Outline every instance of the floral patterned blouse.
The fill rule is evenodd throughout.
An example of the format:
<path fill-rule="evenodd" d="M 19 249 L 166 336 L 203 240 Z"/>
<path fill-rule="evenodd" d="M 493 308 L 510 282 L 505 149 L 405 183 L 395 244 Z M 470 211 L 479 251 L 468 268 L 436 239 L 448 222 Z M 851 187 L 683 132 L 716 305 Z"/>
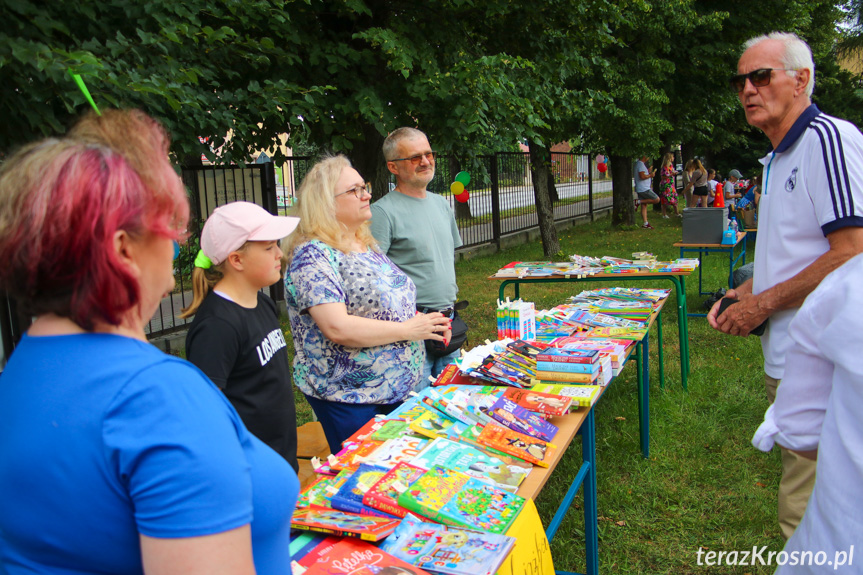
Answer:
<path fill-rule="evenodd" d="M 422 342 L 403 342 L 364 348 L 345 347 L 326 338 L 307 310 L 313 306 L 328 303 L 345 303 L 349 315 L 389 321 L 406 321 L 416 314 L 416 288 L 411 279 L 383 254 L 371 250 L 346 254 L 316 239 L 295 247 L 285 282 L 288 310 L 295 350 L 293 367 L 294 381 L 304 394 L 323 400 L 344 403 L 379 404 L 394 403 L 404 399 L 421 377 L 425 350 Z"/>

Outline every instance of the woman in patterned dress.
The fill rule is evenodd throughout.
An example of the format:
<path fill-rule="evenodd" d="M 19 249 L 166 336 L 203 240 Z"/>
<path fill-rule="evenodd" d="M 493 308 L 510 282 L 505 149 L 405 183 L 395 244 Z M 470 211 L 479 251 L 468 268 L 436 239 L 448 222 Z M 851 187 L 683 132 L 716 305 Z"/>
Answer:
<path fill-rule="evenodd" d="M 295 383 L 307 398 L 321 423 L 332 452 L 338 452 L 343 441 L 378 413 L 388 413 L 404 400 L 421 376 L 425 350 L 423 340 L 432 339 L 443 342 L 451 321 L 440 313 L 416 314 L 416 286 L 392 261 L 379 251 L 369 228 L 371 191 L 344 155 L 326 158 L 315 165 L 301 184 L 295 213 L 302 220 L 282 249 L 289 263 L 285 281 L 287 303 L 295 352 L 293 366 Z"/>
<path fill-rule="evenodd" d="M 673 161 L 674 157 L 672 153 L 666 153 L 663 158 L 660 170 L 660 189 L 661 211 L 663 218 L 668 219 L 667 210 L 670 205 L 676 215 L 680 216 L 677 210 L 678 198 L 674 183 L 674 179 L 676 172 L 673 167 Z"/>

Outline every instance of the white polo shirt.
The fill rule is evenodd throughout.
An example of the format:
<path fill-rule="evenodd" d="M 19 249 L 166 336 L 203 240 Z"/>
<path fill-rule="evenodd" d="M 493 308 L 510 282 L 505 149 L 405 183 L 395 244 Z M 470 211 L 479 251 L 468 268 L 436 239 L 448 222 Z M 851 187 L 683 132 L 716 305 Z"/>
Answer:
<path fill-rule="evenodd" d="M 863 281 L 863 253 L 853 258 L 825 278 L 806 300 L 790 324 L 789 335 L 792 341 L 788 356 L 787 373 L 777 391 L 776 401 L 768 410 L 753 439 L 756 448 L 767 451 L 777 442 L 787 448 L 806 451 L 818 449 L 816 481 L 802 521 L 785 547 L 785 551 L 825 551 L 832 561 L 841 550 L 848 552 L 853 544 L 860 548 L 860 537 L 863 532 L 863 514 L 859 513 L 859 502 L 863 496 L 863 420 L 860 416 L 860 407 L 863 403 L 863 381 L 860 358 L 863 347 L 863 292 L 859 287 Z M 791 567 L 778 568 L 776 574 L 792 573 L 796 575 L 832 572 L 831 567 L 799 566 Z"/>
<path fill-rule="evenodd" d="M 844 227 L 863 227 L 863 136 L 853 124 L 821 113 L 815 105 L 811 105 L 796 121 L 778 147 L 760 160 L 764 167 L 762 179 L 764 185 L 759 207 L 759 231 L 755 254 L 753 293 L 757 294 L 796 275 L 829 249 L 828 234 Z M 766 375 L 782 380 L 785 366 L 785 356 L 790 344 L 787 327 L 798 308 L 778 312 L 770 317 L 767 330 L 762 338 Z"/>

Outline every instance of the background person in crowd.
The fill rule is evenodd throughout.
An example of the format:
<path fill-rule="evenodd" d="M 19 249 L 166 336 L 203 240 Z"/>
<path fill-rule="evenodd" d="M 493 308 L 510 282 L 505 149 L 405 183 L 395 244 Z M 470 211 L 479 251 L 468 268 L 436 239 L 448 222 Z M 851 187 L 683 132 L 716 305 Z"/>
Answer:
<path fill-rule="evenodd" d="M 853 550 L 863 532 L 863 518 L 850 503 L 863 497 L 863 420 L 858 412 L 863 400 L 863 378 L 860 367 L 860 351 L 863 347 L 863 295 L 859 287 L 863 281 L 863 255 L 858 255 L 827 276 L 805 301 L 789 325 L 790 345 L 788 349 L 785 378 L 753 439 L 754 446 L 768 452 L 775 442 L 807 459 L 817 459 L 814 487 L 801 522 L 785 546 L 785 552 L 824 551 L 833 559 L 838 552 Z M 825 568 L 805 564 L 789 568 L 780 567 L 775 573 L 823 573 Z M 829 570 L 838 569 L 838 563 Z"/>
<path fill-rule="evenodd" d="M 702 205 L 702 207 L 710 207 L 714 206 L 717 190 L 718 181 L 715 170 L 711 169 L 708 173 L 708 189 L 709 191 L 706 200 L 706 206 Z"/>
<path fill-rule="evenodd" d="M 428 191 L 427 187 L 435 175 L 435 155 L 425 134 L 415 128 L 403 127 L 393 131 L 384 141 L 383 152 L 388 170 L 396 177 L 395 189 L 373 204 L 371 230 L 382 251 L 412 279 L 417 288 L 417 309 L 421 312 L 440 312 L 454 320 L 453 324 L 464 328 L 454 339 L 451 331 L 446 331 L 444 346 L 434 340 L 426 342 L 426 359 L 417 391 L 429 385 L 429 377 L 437 377 L 445 367 L 457 358 L 465 337 L 466 327 L 458 315 L 458 309 L 467 302 L 457 302 L 458 287 L 456 282 L 454 250 L 463 244 L 449 202 L 439 195 Z"/>
<path fill-rule="evenodd" d="M 649 170 L 647 166 L 649 162 L 649 157 L 645 155 L 636 161 L 634 169 L 635 189 L 637 195 L 636 206 L 640 207 L 641 216 L 643 221 L 642 228 L 649 229 L 654 228 L 649 224 L 647 214 L 647 205 L 659 203 L 660 200 L 656 193 L 652 191 L 651 186 L 652 178 L 655 176 L 656 170 Z"/>
<path fill-rule="evenodd" d="M 742 175 L 737 169 L 731 169 L 729 175 L 723 185 L 723 192 L 726 200 L 726 204 L 729 208 L 729 213 L 732 213 L 736 206 L 736 201 L 744 195 L 737 189 L 737 182 L 742 179 Z"/>
<path fill-rule="evenodd" d="M 692 196 L 690 199 L 689 207 L 696 207 L 696 204 L 700 203 L 702 208 L 707 206 L 707 198 L 709 194 L 708 179 L 708 172 L 704 167 L 700 160 L 696 158 L 693 161 L 693 170 L 690 175 L 690 182 L 692 186 Z"/>
<path fill-rule="evenodd" d="M 691 179 L 691 175 L 695 170 L 695 160 L 690 159 L 685 165 L 682 175 L 684 189 L 685 207 L 691 207 L 692 191 L 694 184 Z"/>
<path fill-rule="evenodd" d="M 299 221 L 295 218 L 273 216 L 255 203 L 233 202 L 217 208 L 207 219 L 201 234 L 201 249 L 197 255 L 192 277 L 193 301 L 180 317 L 195 316 L 186 338 L 186 358 L 201 369 L 225 394 L 251 432 L 281 455 L 298 471 L 296 415 L 288 354 L 276 304 L 260 290 L 281 280 L 281 251 L 277 242 L 292 232 Z"/>
<path fill-rule="evenodd" d="M 736 91 L 749 124 L 761 129 L 774 147 L 764 158 L 763 192 L 759 204 L 759 237 L 756 246 L 754 277 L 725 295 L 740 300 L 718 316 L 719 301 L 707 316 L 711 326 L 725 333 L 744 336 L 769 318 L 761 343 L 764 355 L 765 385 L 769 401 L 773 403 L 777 388 L 787 371 L 786 360 L 791 342 L 787 328 L 802 303 L 826 275 L 863 250 L 863 137 L 853 124 L 821 113 L 809 100 L 814 87 L 814 64 L 809 46 L 794 34 L 776 32 L 749 40 L 738 63 L 738 74 L 730 79 L 730 86 Z M 779 488 L 779 521 L 783 536 L 789 538 L 801 519 L 814 482 L 815 463 L 788 450 L 782 450 L 783 473 Z"/>
<path fill-rule="evenodd" d="M 675 215 L 680 216 L 677 210 L 678 198 L 674 180 L 676 173 L 673 166 L 674 157 L 672 153 L 666 153 L 663 158 L 660 169 L 660 193 L 662 218 L 669 219 L 667 212 L 669 205 Z"/>
<path fill-rule="evenodd" d="M 299 487 L 297 476 L 285 460 L 248 432 L 226 397 L 192 363 L 164 354 L 147 342 L 144 329 L 164 295 L 173 291 L 175 242 L 184 238 L 189 212 L 185 191 L 168 158 L 168 137 L 160 125 L 140 111 L 104 110 L 101 116 L 89 115 L 62 139 L 50 139 L 27 146 L 3 162 L 0 179 L 0 286 L 36 318 L 9 360 L 0 385 L 0 483 L 0 570 L 9 575 L 40 573 L 277 574 L 290 573 L 290 522 Z"/>
<path fill-rule="evenodd" d="M 346 157 L 340 155 L 323 159 L 312 168 L 300 186 L 295 213 L 300 216 L 300 223 L 283 248 L 289 263 L 285 280 L 287 304 L 295 349 L 294 381 L 307 398 L 321 423 L 331 450 L 337 453 L 343 441 L 378 413 L 388 413 L 403 401 L 420 380 L 425 355 L 422 340 L 431 339 L 442 341 L 449 327 L 449 319 L 438 313 L 421 314 L 416 311 L 416 288 L 412 280 L 378 249 L 369 229 L 371 192 Z"/>

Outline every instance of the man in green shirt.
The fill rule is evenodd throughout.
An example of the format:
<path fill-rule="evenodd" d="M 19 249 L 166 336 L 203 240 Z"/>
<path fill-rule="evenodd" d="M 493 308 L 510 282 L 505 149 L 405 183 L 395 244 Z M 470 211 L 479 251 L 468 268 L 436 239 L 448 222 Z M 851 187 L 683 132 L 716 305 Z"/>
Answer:
<path fill-rule="evenodd" d="M 426 191 L 435 174 L 435 155 L 425 134 L 418 129 L 403 127 L 392 132 L 383 143 L 383 152 L 389 170 L 395 177 L 397 187 L 371 206 L 372 216 L 371 229 L 382 251 L 412 279 L 417 288 L 417 309 L 422 312 L 442 311 L 451 312 L 458 293 L 454 264 L 454 250 L 463 244 L 449 202 L 437 194 Z M 428 376 L 437 377 L 445 366 L 458 356 L 459 349 L 448 355 L 437 357 L 428 352 L 419 389 L 428 386 Z M 448 331 L 446 337 L 448 342 L 450 335 Z"/>

